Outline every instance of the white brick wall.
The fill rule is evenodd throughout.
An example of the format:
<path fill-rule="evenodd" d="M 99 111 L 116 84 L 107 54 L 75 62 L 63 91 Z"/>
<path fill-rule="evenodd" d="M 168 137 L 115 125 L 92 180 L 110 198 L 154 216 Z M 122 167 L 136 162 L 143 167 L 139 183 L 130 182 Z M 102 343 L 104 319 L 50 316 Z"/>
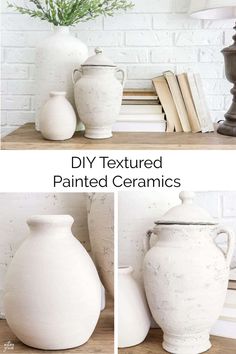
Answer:
<path fill-rule="evenodd" d="M 187 12 L 189 0 L 133 0 L 136 6 L 126 14 L 117 15 L 113 18 L 100 18 L 92 22 L 80 24 L 73 29 L 76 35 L 88 44 L 91 52 L 95 46 L 102 46 L 110 57 L 127 71 L 128 80 L 126 86 L 130 88 L 151 87 L 151 78 L 164 70 L 169 69 L 179 71 L 193 69 L 200 72 L 204 81 L 204 85 L 213 120 L 218 120 L 222 118 L 230 103 L 229 89 L 231 86 L 224 77 L 223 57 L 220 51 L 223 47 L 232 43 L 233 21 L 200 21 L 189 18 Z M 1 121 L 3 134 L 28 121 L 34 121 L 34 63 L 35 47 L 39 41 L 46 37 L 50 32 L 50 25 L 13 12 L 6 7 L 7 0 L 2 0 L 2 44 L 3 48 L 2 57 L 2 108 L 3 112 Z"/>

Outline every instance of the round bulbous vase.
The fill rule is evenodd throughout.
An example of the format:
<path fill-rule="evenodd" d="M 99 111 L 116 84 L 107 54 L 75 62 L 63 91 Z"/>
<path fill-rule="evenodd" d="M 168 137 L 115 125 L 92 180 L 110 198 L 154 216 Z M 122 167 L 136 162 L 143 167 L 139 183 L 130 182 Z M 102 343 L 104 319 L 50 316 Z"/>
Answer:
<path fill-rule="evenodd" d="M 144 292 L 141 286 L 136 282 L 132 276 L 132 272 L 133 270 L 131 266 L 126 267 L 119 267 L 118 274 L 118 347 L 122 348 L 134 346 L 139 344 L 144 341 L 147 335 L 150 328 L 151 321 L 151 317 Z"/>
<path fill-rule="evenodd" d="M 76 107 L 81 120 L 85 126 L 85 137 L 93 139 L 103 139 L 112 137 L 112 127 L 119 116 L 121 107 L 125 77 L 125 73 L 122 69 L 118 69 L 110 60 L 103 55 L 101 49 L 97 48 L 95 51 L 95 56 L 89 58 L 86 62 L 81 65 L 81 69 L 75 70 L 72 78 L 74 85 L 74 90 Z M 122 82 L 120 82 L 116 76 L 118 72 L 122 72 Z M 80 73 L 80 78 L 76 80 L 76 73 Z"/>
<path fill-rule="evenodd" d="M 70 103 L 66 98 L 66 92 L 51 92 L 50 97 L 41 110 L 40 115 L 40 127 L 41 133 L 45 139 L 52 140 L 65 140 L 70 139 L 73 135 L 75 131 L 77 122 L 76 117 L 75 111 Z"/>
<path fill-rule="evenodd" d="M 61 350 L 76 347 L 85 343 L 93 333 L 99 317 L 101 306 L 101 284 L 95 267 L 90 257 L 82 245 L 71 233 L 72 217 L 68 215 L 43 215 L 31 217 L 27 222 L 30 229 L 30 234 L 17 251 L 8 269 L 4 294 L 4 303 L 7 322 L 14 334 L 25 344 L 39 349 L 50 350 Z"/>
<path fill-rule="evenodd" d="M 35 121 L 36 130 L 41 130 L 39 121 L 39 117 L 41 108 L 46 102 L 51 91 L 63 91 L 67 92 L 67 98 L 75 109 L 74 96 L 74 89 L 71 80 L 71 74 L 75 68 L 77 68 L 88 58 L 88 50 L 86 45 L 80 40 L 71 34 L 68 26 L 54 26 L 54 33 L 41 42 L 36 49 L 36 99 L 35 104 L 36 116 Z M 77 116 L 78 122 L 78 129 L 80 129 L 82 125 Z"/>
<path fill-rule="evenodd" d="M 148 302 L 152 315 L 164 332 L 163 348 L 170 353 L 183 354 L 197 354 L 207 351 L 211 346 L 209 339 L 210 329 L 219 316 L 224 303 L 228 283 L 229 267 L 234 245 L 234 236 L 231 231 L 214 225 L 157 225 L 154 231 L 157 238 L 156 245 L 149 250 L 144 259 L 144 282 Z M 227 255 L 213 242 L 220 233 L 226 233 L 229 241 Z"/>
<path fill-rule="evenodd" d="M 87 199 L 87 212 L 88 222 L 89 236 L 93 257 L 99 273 L 102 283 L 107 291 L 114 297 L 114 199 L 112 194 L 106 193 L 89 193 Z"/>

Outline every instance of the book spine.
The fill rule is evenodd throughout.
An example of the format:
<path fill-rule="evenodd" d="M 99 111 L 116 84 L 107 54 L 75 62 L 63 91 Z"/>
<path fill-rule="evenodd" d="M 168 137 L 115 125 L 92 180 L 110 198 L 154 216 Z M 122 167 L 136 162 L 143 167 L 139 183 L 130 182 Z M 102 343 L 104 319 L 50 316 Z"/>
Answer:
<path fill-rule="evenodd" d="M 214 131 L 214 126 L 211 117 L 206 100 L 203 87 L 201 78 L 199 74 L 194 74 L 194 76 L 200 99 L 202 106 L 202 108 L 204 112 L 204 116 L 206 117 L 208 129 L 209 132 Z"/>
<path fill-rule="evenodd" d="M 200 100 L 193 73 L 189 73 L 187 74 L 191 92 L 198 117 L 201 127 L 202 132 L 205 133 L 209 131 L 208 129 L 208 125 L 206 116 L 205 116 L 201 101 Z"/>
<path fill-rule="evenodd" d="M 184 132 L 191 132 L 191 128 L 190 125 L 187 111 L 185 106 L 180 88 L 176 76 L 171 72 L 165 72 L 164 75 L 168 83 L 172 96 L 173 99 L 178 113 L 182 127 Z"/>
<path fill-rule="evenodd" d="M 162 113 L 162 107 L 159 105 L 122 105 L 121 108 L 120 113 L 123 114 L 138 114 L 136 115 L 143 114 L 158 114 Z"/>

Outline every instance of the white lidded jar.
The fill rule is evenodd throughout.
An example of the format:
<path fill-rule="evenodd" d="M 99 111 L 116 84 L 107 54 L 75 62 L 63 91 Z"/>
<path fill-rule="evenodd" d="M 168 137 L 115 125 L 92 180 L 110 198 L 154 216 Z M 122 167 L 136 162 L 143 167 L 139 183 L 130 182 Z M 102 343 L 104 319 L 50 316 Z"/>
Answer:
<path fill-rule="evenodd" d="M 125 78 L 125 73 L 122 69 L 118 69 L 114 63 L 110 59 L 105 56 L 100 48 L 95 48 L 95 55 L 87 59 L 81 66 L 81 70 L 74 70 L 73 77 L 76 107 L 81 120 L 85 126 L 85 137 L 93 139 L 103 139 L 112 137 L 112 126 L 119 117 L 120 110 L 122 101 L 123 89 Z M 122 73 L 122 82 L 121 84 L 115 75 L 118 71 Z M 78 71 L 81 75 L 77 82 L 75 77 Z"/>
<path fill-rule="evenodd" d="M 66 98 L 66 92 L 50 92 L 50 97 L 44 105 L 41 110 L 40 115 L 40 129 L 42 134 L 45 139 L 52 140 L 66 140 L 71 138 L 75 132 L 76 126 L 77 121 L 75 112 L 71 104 Z"/>
<path fill-rule="evenodd" d="M 188 192 L 181 192 L 180 197 L 182 204 L 171 209 L 161 219 L 156 222 L 156 226 L 153 231 L 157 239 L 155 246 L 151 248 L 145 256 L 143 268 L 144 272 L 144 282 L 148 303 L 154 318 L 163 330 L 164 334 L 163 348 L 170 353 L 183 354 L 197 354 L 207 351 L 211 346 L 209 339 L 210 329 L 218 318 L 224 303 L 227 289 L 230 263 L 234 247 L 234 235 L 232 231 L 219 225 L 206 211 L 193 204 L 194 193 Z M 228 248 L 226 254 L 214 243 L 218 235 L 223 233 L 227 235 L 228 241 Z"/>
<path fill-rule="evenodd" d="M 73 85 L 71 81 L 71 73 L 83 63 L 88 58 L 88 50 L 86 45 L 82 41 L 71 34 L 68 26 L 54 26 L 54 32 L 40 43 L 36 49 L 36 97 L 35 101 L 36 117 L 36 130 L 41 130 L 40 126 L 39 117 L 41 108 L 46 102 L 51 91 L 65 91 L 67 94 L 67 98 L 75 109 L 74 100 L 74 94 Z M 79 124 L 79 117 L 78 119 L 78 126 Z"/>
<path fill-rule="evenodd" d="M 98 321 L 101 305 L 101 284 L 95 267 L 90 257 L 82 245 L 71 233 L 72 217 L 68 215 L 41 215 L 31 217 L 27 222 L 30 229 L 30 234 L 25 240 L 17 251 L 8 269 L 4 294 L 4 303 L 7 322 L 14 334 L 25 344 L 39 349 L 50 350 L 62 350 L 82 345 L 90 338 Z"/>
<path fill-rule="evenodd" d="M 118 270 L 118 347 L 122 348 L 134 346 L 139 344 L 144 341 L 147 335 L 150 328 L 151 320 L 151 316 L 148 307 L 144 291 L 142 287 L 136 282 L 132 276 L 133 268 L 130 266 L 121 266 Z"/>

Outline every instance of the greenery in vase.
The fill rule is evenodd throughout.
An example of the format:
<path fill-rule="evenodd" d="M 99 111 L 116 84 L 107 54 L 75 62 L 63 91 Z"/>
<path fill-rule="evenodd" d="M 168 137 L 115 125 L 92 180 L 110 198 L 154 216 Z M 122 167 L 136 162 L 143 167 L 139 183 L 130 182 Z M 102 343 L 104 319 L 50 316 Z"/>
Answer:
<path fill-rule="evenodd" d="M 101 15 L 108 16 L 113 16 L 116 11 L 121 10 L 126 10 L 133 7 L 131 0 L 27 0 L 32 6 L 30 8 L 26 6 L 27 7 L 18 6 L 15 4 L 8 4 L 9 8 L 13 8 L 22 14 L 26 14 L 32 17 L 49 22 L 57 26 L 71 26 L 76 24 L 80 22 L 84 22 L 97 17 Z"/>

